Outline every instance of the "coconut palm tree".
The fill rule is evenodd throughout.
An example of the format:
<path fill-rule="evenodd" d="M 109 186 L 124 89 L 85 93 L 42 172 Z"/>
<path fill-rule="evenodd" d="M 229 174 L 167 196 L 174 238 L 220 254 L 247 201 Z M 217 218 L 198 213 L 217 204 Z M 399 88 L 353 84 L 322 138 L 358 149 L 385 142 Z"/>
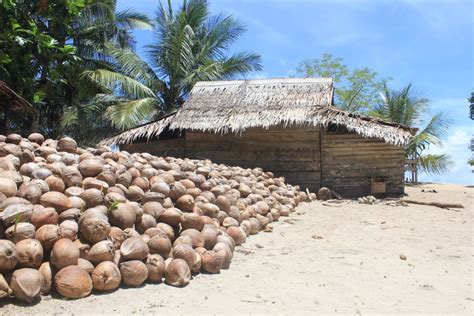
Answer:
<path fill-rule="evenodd" d="M 94 0 L 82 9 L 80 15 L 72 24 L 73 31 L 68 39 L 76 49 L 76 54 L 81 59 L 79 63 L 70 64 L 63 69 L 66 75 L 66 80 L 62 90 L 67 106 L 62 117 L 62 124 L 68 134 L 85 143 L 92 144 L 114 131 L 113 127 L 105 118 L 106 103 L 98 101 L 97 95 L 101 95 L 103 100 L 107 95 L 112 95 L 115 91 L 113 86 L 103 85 L 87 76 L 89 72 L 99 69 L 110 76 L 122 76 L 121 69 L 113 57 L 115 53 L 123 50 L 133 51 L 135 44 L 132 31 L 136 29 L 152 29 L 152 22 L 146 15 L 130 10 L 117 11 L 116 0 Z"/>
<path fill-rule="evenodd" d="M 173 9 L 169 0 L 166 5 L 160 2 L 155 20 L 155 42 L 147 47 L 149 64 L 140 59 L 131 49 L 119 50 L 111 48 L 112 55 L 120 70 L 118 74 L 102 69 L 86 72 L 88 77 L 103 85 L 115 88 L 118 93 L 114 97 L 99 95 L 97 101 L 110 104 L 106 115 L 115 127 L 122 128 L 132 127 L 148 121 L 152 121 L 165 113 L 173 111 L 182 105 L 193 85 L 199 80 L 215 80 L 232 78 L 262 69 L 260 56 L 250 52 L 240 52 L 228 56 L 228 49 L 240 36 L 245 31 L 245 27 L 230 15 L 219 14 L 213 17 L 209 11 L 209 3 L 205 0 L 185 0 L 176 12 Z"/>
<path fill-rule="evenodd" d="M 448 155 L 443 154 L 439 155 L 431 154 L 427 154 L 426 151 L 431 145 L 442 146 L 441 137 L 446 133 L 448 126 L 448 122 L 443 119 L 443 113 L 438 113 L 432 116 L 429 111 L 429 100 L 422 98 L 415 97 L 412 92 L 411 84 L 398 91 L 391 90 L 385 81 L 382 86 L 381 96 L 382 102 L 374 107 L 370 114 L 375 117 L 409 126 L 422 126 L 410 141 L 406 148 L 406 157 L 409 159 L 416 159 L 421 170 L 426 173 L 442 173 L 446 171 L 451 163 Z"/>

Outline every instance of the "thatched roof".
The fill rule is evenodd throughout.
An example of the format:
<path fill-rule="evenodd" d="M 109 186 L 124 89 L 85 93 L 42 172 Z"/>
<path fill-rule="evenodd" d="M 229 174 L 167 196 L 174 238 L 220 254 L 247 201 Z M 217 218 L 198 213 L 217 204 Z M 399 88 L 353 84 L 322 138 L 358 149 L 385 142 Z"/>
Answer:
<path fill-rule="evenodd" d="M 190 96 L 181 109 L 173 116 L 145 125 L 127 131 L 114 137 L 104 140 L 101 144 L 125 144 L 144 136 L 149 138 L 160 134 L 154 130 L 162 130 L 166 127 L 172 129 L 189 130 L 218 133 L 240 133 L 249 128 L 255 127 L 268 128 L 277 124 L 313 126 L 326 126 L 332 123 L 345 126 L 349 131 L 353 131 L 365 137 L 370 137 L 382 139 L 388 143 L 396 145 L 406 145 L 414 132 L 408 127 L 340 110 L 332 105 L 333 95 L 333 84 L 332 79 L 324 78 L 292 78 L 265 80 L 197 82 L 191 92 Z"/>
<path fill-rule="evenodd" d="M 0 80 L 0 107 L 7 103 L 10 108 L 10 110 L 15 112 L 19 111 L 23 111 L 30 114 L 35 111 L 33 106 L 27 101 L 6 85 L 6 83 Z"/>
<path fill-rule="evenodd" d="M 114 136 L 103 140 L 99 144 L 99 146 L 108 145 L 113 145 L 128 144 L 133 142 L 134 140 L 145 137 L 148 140 L 154 136 L 156 136 L 160 134 L 168 127 L 176 112 L 174 112 L 162 117 L 154 122 L 148 123 L 129 129 Z"/>

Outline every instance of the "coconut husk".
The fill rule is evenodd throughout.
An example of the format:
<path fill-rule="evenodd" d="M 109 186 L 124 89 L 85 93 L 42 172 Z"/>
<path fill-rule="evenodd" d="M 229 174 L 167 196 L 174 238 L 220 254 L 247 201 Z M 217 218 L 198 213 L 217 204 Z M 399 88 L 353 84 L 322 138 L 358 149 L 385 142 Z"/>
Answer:
<path fill-rule="evenodd" d="M 54 281 L 57 292 L 64 297 L 71 299 L 76 299 L 88 296 L 91 292 L 93 287 L 91 278 L 88 273 L 79 267 L 74 265 L 63 268 L 56 274 Z"/>
<path fill-rule="evenodd" d="M 18 299 L 26 302 L 31 303 L 39 297 L 41 289 L 42 283 L 42 277 L 38 270 L 29 268 L 21 268 L 13 272 L 12 277 L 10 283 L 10 287 L 13 291 L 13 295 Z"/>
<path fill-rule="evenodd" d="M 120 285 L 122 279 L 121 274 L 119 269 L 113 262 L 109 261 L 104 261 L 97 265 L 97 267 L 93 270 L 92 275 L 92 283 L 95 290 L 102 291 L 111 291 L 117 289 Z"/>

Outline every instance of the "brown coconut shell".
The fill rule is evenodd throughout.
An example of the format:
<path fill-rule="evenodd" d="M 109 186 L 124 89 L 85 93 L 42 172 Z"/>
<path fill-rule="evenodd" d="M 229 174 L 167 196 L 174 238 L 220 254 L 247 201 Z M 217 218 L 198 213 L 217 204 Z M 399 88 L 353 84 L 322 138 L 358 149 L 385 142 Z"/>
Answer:
<path fill-rule="evenodd" d="M 193 247 L 192 238 L 189 236 L 180 236 L 174 241 L 173 246 L 173 247 L 177 245 L 182 244 L 189 245 L 187 246 Z"/>
<path fill-rule="evenodd" d="M 11 241 L 2 239 L 1 241 L 0 239 L 0 272 L 5 272 L 10 270 L 14 268 L 17 264 L 18 260 L 16 248 L 15 244 Z"/>
<path fill-rule="evenodd" d="M 150 239 L 147 243 L 147 245 L 151 254 L 157 254 L 163 257 L 163 258 L 167 258 L 170 254 L 172 248 L 172 244 L 168 237 L 158 234 L 154 236 L 150 238 Z"/>
<path fill-rule="evenodd" d="M 186 187 L 182 184 L 178 182 L 170 184 L 170 189 L 169 196 L 172 200 L 174 202 L 178 200 L 181 196 L 185 195 L 187 191 Z"/>
<path fill-rule="evenodd" d="M 89 244 L 83 243 L 80 239 L 76 239 L 74 242 L 79 249 L 80 253 L 80 258 L 87 259 L 88 253 L 89 252 L 91 247 L 90 246 Z"/>
<path fill-rule="evenodd" d="M 182 259 L 172 259 L 166 267 L 165 272 L 165 282 L 170 285 L 178 287 L 186 286 L 190 282 L 191 276 L 191 271 L 187 263 Z"/>
<path fill-rule="evenodd" d="M 154 217 L 148 214 L 144 214 L 136 221 L 135 225 L 135 229 L 140 233 L 143 234 L 147 229 L 155 227 L 157 223 Z"/>
<path fill-rule="evenodd" d="M 209 250 L 211 250 L 217 242 L 217 231 L 213 226 L 207 225 L 209 226 L 205 226 L 201 232 L 202 237 L 203 235 L 204 241 L 204 247 Z"/>
<path fill-rule="evenodd" d="M 25 268 L 34 268 L 36 269 L 40 267 L 43 257 L 43 249 L 40 242 L 35 239 L 24 239 L 16 244 L 17 257 L 18 261 L 18 267 Z"/>
<path fill-rule="evenodd" d="M 246 239 L 247 236 L 243 229 L 240 227 L 234 227 L 232 226 L 227 229 L 227 233 L 234 241 L 236 245 L 240 245 L 244 243 Z"/>
<path fill-rule="evenodd" d="M 64 192 L 64 191 L 66 187 L 64 182 L 61 177 L 55 175 L 51 175 L 44 180 L 48 185 L 51 191 Z"/>
<path fill-rule="evenodd" d="M 113 261 L 113 260 L 115 253 L 115 249 L 112 241 L 108 240 L 104 240 L 98 242 L 91 247 L 86 258 L 90 261 L 95 264 L 102 263 L 100 262 L 107 261 Z"/>
<path fill-rule="evenodd" d="M 56 275 L 54 281 L 57 292 L 64 297 L 71 299 L 75 299 L 82 298 L 88 296 L 91 292 L 93 287 L 91 278 L 89 274 L 78 266 L 72 265 L 64 268 L 59 271 Z"/>
<path fill-rule="evenodd" d="M 2 178 L 4 177 L 0 178 L 0 193 L 2 193 L 7 197 L 12 197 L 16 195 L 18 190 L 17 185 L 13 180 L 6 178 Z"/>
<path fill-rule="evenodd" d="M 15 297 L 20 300 L 28 303 L 32 303 L 34 301 L 39 297 L 41 289 L 42 283 L 42 277 L 39 271 L 35 269 L 27 268 L 23 268 L 14 271 L 12 275 L 10 283 L 10 287 L 12 290 Z"/>
<path fill-rule="evenodd" d="M 178 244 L 173 247 L 172 252 L 172 257 L 175 259 L 183 259 L 188 265 L 191 271 L 195 263 L 196 258 L 195 254 L 195 250 L 190 246 L 185 244 Z"/>
<path fill-rule="evenodd" d="M 59 226 L 57 225 L 47 224 L 42 226 L 36 231 L 35 235 L 35 239 L 39 240 L 41 242 L 43 249 L 45 252 L 51 250 L 51 249 L 56 241 L 60 239 L 59 230 Z"/>
<path fill-rule="evenodd" d="M 79 224 L 79 229 L 81 233 L 85 240 L 94 243 L 98 242 L 102 240 L 106 239 L 110 231 L 111 227 L 106 217 L 96 214 L 91 214 L 80 219 Z"/>
<path fill-rule="evenodd" d="M 216 218 L 220 210 L 218 206 L 212 203 L 202 203 L 197 206 L 202 210 L 203 214 L 211 218 Z"/>
<path fill-rule="evenodd" d="M 134 207 L 129 203 L 120 203 L 114 208 L 110 210 L 109 215 L 109 220 L 112 225 L 124 229 L 129 228 L 133 228 L 134 224 L 136 220 L 136 213 Z"/>
<path fill-rule="evenodd" d="M 67 166 L 63 171 L 62 175 L 62 179 L 65 184 L 66 188 L 80 186 L 83 179 L 83 178 L 79 170 L 75 167 L 71 166 Z"/>
<path fill-rule="evenodd" d="M 173 227 L 168 224 L 160 222 L 158 222 L 156 227 L 160 229 L 164 232 L 165 232 L 168 237 L 172 243 L 175 239 L 175 233 Z"/>
<path fill-rule="evenodd" d="M 41 195 L 43 193 L 41 189 L 38 185 L 33 184 L 29 184 L 21 187 L 18 191 L 17 196 L 18 196 L 25 199 L 30 201 L 30 202 L 35 204 L 39 203 Z"/>
<path fill-rule="evenodd" d="M 205 243 L 204 237 L 201 233 L 201 232 L 195 229 L 187 229 L 181 232 L 181 236 L 188 236 L 192 238 L 192 243 L 194 248 L 199 247 L 204 247 Z"/>
<path fill-rule="evenodd" d="M 41 290 L 41 294 L 46 295 L 50 293 L 51 288 L 53 280 L 53 269 L 52 265 L 48 262 L 43 262 L 40 266 L 38 270 L 40 272 L 42 279 Z"/>
<path fill-rule="evenodd" d="M 138 237 L 133 237 L 125 240 L 122 244 L 120 248 L 120 252 L 121 254 L 122 260 L 142 260 L 146 259 L 149 253 L 149 249 L 147 244 L 142 238 Z"/>
<path fill-rule="evenodd" d="M 150 254 L 147 259 L 146 264 L 148 271 L 148 280 L 153 283 L 157 283 L 161 282 L 165 274 L 165 263 L 164 258 L 157 254 Z"/>
<path fill-rule="evenodd" d="M 182 215 L 181 222 L 181 226 L 183 230 L 189 229 L 192 228 L 201 231 L 204 226 L 204 223 L 202 217 L 197 214 L 193 213 L 185 213 Z"/>
<path fill-rule="evenodd" d="M 6 298 L 10 296 L 13 292 L 10 287 L 8 283 L 2 274 L 0 274 L 0 299 Z"/>
<path fill-rule="evenodd" d="M 97 175 L 102 171 L 104 163 L 101 160 L 97 159 L 88 159 L 81 161 L 78 166 L 78 170 L 79 170 L 83 177 L 93 177 Z"/>
<path fill-rule="evenodd" d="M 40 207 L 42 208 L 35 207 L 33 211 L 31 216 L 30 221 L 35 227 L 37 229 L 42 226 L 48 224 L 58 224 L 58 220 L 59 218 L 58 214 L 54 208 L 50 207 Z"/>
<path fill-rule="evenodd" d="M 192 212 L 193 210 L 194 204 L 194 200 L 193 196 L 189 195 L 190 194 L 186 194 L 181 196 L 177 199 L 176 204 L 177 208 L 185 212 Z"/>
<path fill-rule="evenodd" d="M 223 260 L 222 269 L 228 269 L 230 266 L 231 260 L 232 262 L 233 255 L 232 251 L 228 245 L 224 243 L 218 243 L 214 246 L 213 250 L 219 254 L 223 257 Z"/>
<path fill-rule="evenodd" d="M 122 278 L 123 283 L 128 286 L 138 286 L 144 283 L 148 277 L 148 269 L 146 265 L 142 261 L 136 260 L 132 260 L 130 261 L 122 262 L 119 267 Z"/>
<path fill-rule="evenodd" d="M 1 218 L 5 226 L 8 227 L 15 224 L 15 222 L 28 222 L 32 216 L 33 210 L 33 204 L 12 204 L 3 208 L 3 212 L 1 214 Z M 7 200 L 1 204 L 6 204 Z"/>
<path fill-rule="evenodd" d="M 116 249 L 120 249 L 120 247 L 123 242 L 126 238 L 125 234 L 123 230 L 117 227 L 113 226 L 110 231 L 108 237 L 109 240 L 112 241 L 115 250 Z"/>
<path fill-rule="evenodd" d="M 18 224 L 10 226 L 5 232 L 5 237 L 15 243 L 17 243 L 22 240 L 27 239 L 34 238 L 35 234 L 35 226 L 30 223 L 18 223 Z"/>
<path fill-rule="evenodd" d="M 205 272 L 212 273 L 219 273 L 221 268 L 223 267 L 224 259 L 222 255 L 217 252 L 213 251 L 206 251 L 201 254 L 201 270 Z"/>
<path fill-rule="evenodd" d="M 165 210 L 162 205 L 158 202 L 152 202 L 146 202 L 143 206 L 144 213 L 152 216 L 156 219 L 157 219 L 163 214 Z"/>
<path fill-rule="evenodd" d="M 75 153 L 77 149 L 77 144 L 75 140 L 71 138 L 67 137 L 65 137 L 58 140 L 57 145 L 57 150 L 60 151 L 71 153 Z"/>
<path fill-rule="evenodd" d="M 64 220 L 59 226 L 59 234 L 61 238 L 67 238 L 73 241 L 77 239 L 78 229 L 78 225 L 76 221 L 72 220 Z"/>
<path fill-rule="evenodd" d="M 122 279 L 121 274 L 119 269 L 113 262 L 109 261 L 104 261 L 97 265 L 97 267 L 93 270 L 92 275 L 92 283 L 95 290 L 102 291 L 113 291 L 119 287 Z"/>
<path fill-rule="evenodd" d="M 77 266 L 84 270 L 85 271 L 89 274 L 91 274 L 94 269 L 94 265 L 88 260 L 86 259 L 80 258 L 79 257 Z"/>
<path fill-rule="evenodd" d="M 51 207 L 53 208 L 59 213 L 67 209 L 71 208 L 71 204 L 67 196 L 60 192 L 56 192 L 52 191 L 51 192 L 47 192 L 41 196 L 40 201 L 41 205 L 45 207 Z"/>
<path fill-rule="evenodd" d="M 51 251 L 50 257 L 50 261 L 53 266 L 57 269 L 61 269 L 70 265 L 77 265 L 78 260 L 80 256 L 80 252 L 79 249 L 75 243 L 69 239 L 63 238 L 57 241 L 54 245 Z"/>
<path fill-rule="evenodd" d="M 178 226 L 181 220 L 182 212 L 178 209 L 173 207 L 171 208 L 167 208 L 163 213 L 158 219 L 159 222 L 165 223 L 171 226 Z"/>
<path fill-rule="evenodd" d="M 85 190 L 79 196 L 86 204 L 86 208 L 91 208 L 102 204 L 104 195 L 103 192 L 97 189 L 93 188 Z"/>

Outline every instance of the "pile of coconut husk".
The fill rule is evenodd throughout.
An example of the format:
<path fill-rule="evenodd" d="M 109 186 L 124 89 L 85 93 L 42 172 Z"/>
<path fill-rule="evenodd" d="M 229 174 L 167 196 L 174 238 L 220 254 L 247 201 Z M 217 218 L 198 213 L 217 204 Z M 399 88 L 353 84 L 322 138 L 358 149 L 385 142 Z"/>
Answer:
<path fill-rule="evenodd" d="M 172 286 L 186 286 L 194 275 L 201 272 L 216 273 L 230 267 L 235 247 L 245 242 L 248 236 L 270 228 L 269 224 L 283 216 L 289 216 L 300 202 L 309 200 L 308 194 L 288 184 L 284 180 L 258 168 L 248 169 L 213 163 L 209 160 L 197 160 L 155 156 L 145 153 L 114 152 L 107 147 L 85 149 L 78 147 L 74 140 L 66 137 L 58 140 L 46 139 L 40 134 L 34 133 L 25 138 L 15 134 L 0 137 L 0 299 L 11 296 L 32 304 L 39 296 L 55 291 L 64 297 L 74 299 L 87 296 L 93 291 L 112 291 L 121 286 L 138 286 L 146 282 L 159 283 L 163 281 Z"/>

